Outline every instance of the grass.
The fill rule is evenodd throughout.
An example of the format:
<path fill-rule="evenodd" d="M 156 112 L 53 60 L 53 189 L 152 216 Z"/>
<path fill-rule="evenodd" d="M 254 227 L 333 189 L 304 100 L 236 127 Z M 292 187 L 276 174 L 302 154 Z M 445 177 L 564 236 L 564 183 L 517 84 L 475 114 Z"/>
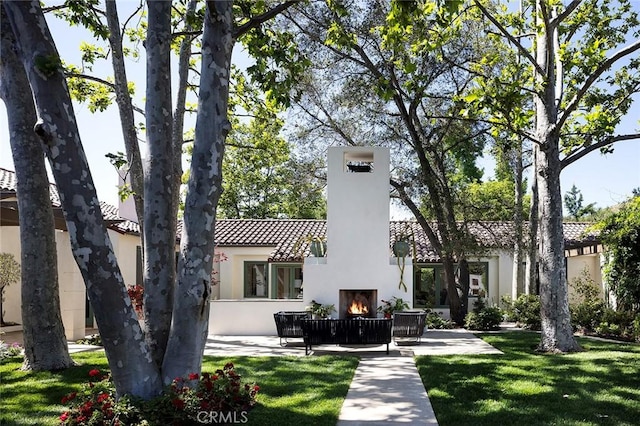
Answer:
<path fill-rule="evenodd" d="M 248 425 L 335 425 L 343 402 L 354 374 L 359 359 L 348 356 L 320 356 L 312 357 L 205 357 L 202 370 L 212 372 L 231 361 L 245 381 L 255 381 L 260 387 L 256 406 L 248 415 Z M 86 352 L 72 355 L 78 366 L 59 372 L 20 372 L 21 359 L 13 357 L 0 363 L 0 425 L 58 425 L 58 416 L 66 409 L 60 402 L 62 397 L 87 382 L 89 369 L 109 370 L 103 352 Z"/>
<path fill-rule="evenodd" d="M 437 356 L 417 356 L 417 366 L 440 425 L 567 425 L 637 425 L 640 419 L 640 345 L 611 343 L 584 339 L 578 339 L 585 352 L 563 355 L 548 355 L 535 353 L 535 348 L 539 342 L 539 334 L 522 332 L 481 335 L 482 339 L 503 351 L 505 355 Z"/>

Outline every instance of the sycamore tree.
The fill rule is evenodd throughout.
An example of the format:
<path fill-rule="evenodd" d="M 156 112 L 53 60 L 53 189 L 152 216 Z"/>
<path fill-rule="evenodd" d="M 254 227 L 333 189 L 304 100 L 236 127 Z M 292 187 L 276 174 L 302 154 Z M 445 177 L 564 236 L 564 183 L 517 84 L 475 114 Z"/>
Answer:
<path fill-rule="evenodd" d="M 168 180 L 173 173 L 171 74 L 171 19 L 172 3 L 168 1 L 147 1 L 148 19 L 145 44 L 147 64 L 145 127 L 148 148 L 144 187 L 145 233 L 146 255 L 156 259 L 145 267 L 145 314 L 149 316 L 141 327 L 126 290 L 103 219 L 90 170 L 83 149 L 63 68 L 38 1 L 2 1 L 15 37 L 19 56 L 26 72 L 35 103 L 38 120 L 33 128 L 47 156 L 58 188 L 67 223 L 73 254 L 83 277 L 103 342 L 118 395 L 130 394 L 147 399 L 160 393 L 163 386 L 174 378 L 200 371 L 208 325 L 216 209 L 221 191 L 221 174 L 225 140 L 231 126 L 227 116 L 232 48 L 239 36 L 250 34 L 260 39 L 265 35 L 260 26 L 295 2 L 245 4 L 256 15 L 237 21 L 232 1 L 209 1 L 202 12 L 203 28 L 200 45 L 199 93 L 190 172 L 184 210 L 184 223 L 177 270 L 173 270 L 175 237 L 173 204 L 178 197 Z M 262 63 L 264 72 L 271 70 L 272 63 Z M 264 83 L 284 83 L 264 78 Z M 285 96 L 284 90 L 273 93 Z M 292 71 L 289 77 L 298 78 Z"/>
<path fill-rule="evenodd" d="M 23 370 L 57 370 L 66 368 L 74 364 L 69 356 L 60 308 L 54 220 L 49 191 L 49 183 L 43 153 L 38 139 L 33 130 L 33 125 L 36 121 L 36 113 L 33 98 L 24 95 L 30 91 L 25 71 L 15 52 L 15 40 L 4 10 L 0 8 L 1 39 L 0 44 L 0 97 L 6 105 L 12 155 L 16 171 L 16 190 L 18 194 L 18 209 L 20 228 L 21 265 L 16 265 L 18 274 L 10 277 L 19 280 L 21 275 L 21 305 L 24 357 Z M 10 273 L 2 267 L 0 288 L 4 289 L 6 273 Z M 2 303 L 0 303 L 0 321 L 2 318 Z"/>
<path fill-rule="evenodd" d="M 468 279 L 465 275 L 467 256 L 475 247 L 464 222 L 458 221 L 459 206 L 465 187 L 481 177 L 475 161 L 481 154 L 487 139 L 488 126 L 475 118 L 471 112 L 462 113 L 466 106 L 459 100 L 474 77 L 460 65 L 479 60 L 481 50 L 497 48 L 495 44 L 485 43 L 480 21 L 470 21 L 462 23 L 467 37 L 454 37 L 457 27 L 450 26 L 446 11 L 431 2 L 371 1 L 319 2 L 289 11 L 287 16 L 298 31 L 298 44 L 312 62 L 312 70 L 298 83 L 302 94 L 292 117 L 291 131 L 298 140 L 321 147 L 331 144 L 388 146 L 392 151 L 393 169 L 390 183 L 394 194 L 410 209 L 442 260 L 452 319 L 461 325 L 467 310 Z"/>
<path fill-rule="evenodd" d="M 534 144 L 534 180 L 538 193 L 538 244 L 542 331 L 539 350 L 547 352 L 568 352 L 580 349 L 573 336 L 570 320 L 563 246 L 562 201 L 560 186 L 560 170 L 591 152 L 610 150 L 613 143 L 640 138 L 638 131 L 620 132 L 618 125 L 631 108 L 634 95 L 640 90 L 639 25 L 637 12 L 628 0 L 577 0 L 566 2 L 541 0 L 521 2 L 522 11 L 510 3 L 473 0 L 468 4 L 478 9 L 493 28 L 487 37 L 504 39 L 519 58 L 518 73 L 498 78 L 482 78 L 482 70 L 485 64 L 501 60 L 500 56 L 486 57 L 474 67 L 478 73 L 477 92 L 466 100 L 474 106 L 483 106 L 493 113 L 491 120 L 497 127 L 512 128 L 513 121 L 526 119 L 530 122 L 515 129 Z M 521 111 L 517 116 L 506 114 L 495 106 L 497 99 Z M 534 107 L 530 110 L 521 110 L 523 96 L 533 99 Z"/>

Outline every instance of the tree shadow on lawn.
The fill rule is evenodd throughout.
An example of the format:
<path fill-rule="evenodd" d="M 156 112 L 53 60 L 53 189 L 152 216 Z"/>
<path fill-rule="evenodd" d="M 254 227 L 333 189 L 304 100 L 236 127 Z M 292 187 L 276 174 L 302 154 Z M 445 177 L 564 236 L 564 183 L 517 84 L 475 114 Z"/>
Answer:
<path fill-rule="evenodd" d="M 631 425 L 636 424 L 640 407 L 640 392 L 637 385 L 637 378 L 640 373 L 640 352 L 626 346 L 596 345 L 581 341 L 588 351 L 567 355 L 555 355 L 539 354 L 535 352 L 539 336 L 506 333 L 496 338 L 492 336 L 485 339 L 503 351 L 505 355 L 447 356 L 426 356 L 417 358 L 417 365 L 440 425 L 557 424 Z"/>
<path fill-rule="evenodd" d="M 207 357 L 203 361 L 203 372 L 215 372 L 229 362 L 234 363 L 236 370 L 242 377 L 242 382 L 256 382 L 260 387 L 257 405 L 247 414 L 248 424 L 263 425 L 335 425 L 343 402 L 358 363 L 358 358 L 349 356 L 297 357 Z M 81 388 L 82 384 L 88 383 L 90 370 L 97 368 L 104 372 L 108 371 L 108 364 L 103 354 L 82 353 L 72 355 L 79 365 L 60 372 L 20 372 L 21 359 L 0 366 L 0 371 L 10 372 L 9 376 L 2 374 L 2 401 L 0 405 L 0 425 L 46 424 L 57 424 L 56 420 L 66 407 L 61 404 L 62 397 Z"/>
<path fill-rule="evenodd" d="M 84 383 L 89 383 L 89 371 L 97 368 L 104 372 L 108 371 L 108 364 L 104 355 L 97 355 L 93 353 L 84 353 L 82 354 L 72 354 L 72 358 L 76 361 L 77 365 L 65 370 L 51 372 L 45 371 L 36 372 L 28 371 L 20 371 L 23 359 L 18 357 L 3 361 L 0 367 L 1 396 L 0 401 L 0 424 L 5 425 L 18 424 L 22 425 L 29 424 L 39 425 L 44 423 L 57 424 L 56 420 L 66 407 L 61 403 L 62 397 L 74 391 L 78 391 Z"/>
<path fill-rule="evenodd" d="M 256 406 L 248 414 L 248 424 L 263 425 L 335 425 L 358 363 L 358 358 L 353 356 L 283 357 L 238 357 L 228 358 L 206 356 L 203 371 L 213 371 L 228 362 L 233 362 L 242 379 L 254 382 L 260 386 Z"/>

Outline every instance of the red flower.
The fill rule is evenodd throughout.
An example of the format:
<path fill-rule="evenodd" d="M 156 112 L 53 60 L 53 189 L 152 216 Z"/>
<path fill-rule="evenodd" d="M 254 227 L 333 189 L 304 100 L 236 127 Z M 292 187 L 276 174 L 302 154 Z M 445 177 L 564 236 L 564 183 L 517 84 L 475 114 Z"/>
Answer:
<path fill-rule="evenodd" d="M 94 369 L 90 370 L 89 373 L 88 373 L 90 377 L 95 377 L 100 375 L 100 371 L 97 369 Z"/>
<path fill-rule="evenodd" d="M 172 400 L 172 404 L 175 405 L 173 406 L 179 410 L 183 410 L 185 406 L 185 402 L 182 400 L 178 398 L 176 398 Z"/>
<path fill-rule="evenodd" d="M 260 387 L 257 385 L 255 385 L 253 389 L 256 393 L 257 392 L 260 390 Z"/>
<path fill-rule="evenodd" d="M 100 403 L 104 402 L 105 400 L 109 398 L 109 394 L 105 393 L 100 393 L 97 398 L 97 402 Z"/>
<path fill-rule="evenodd" d="M 197 373 L 192 373 L 188 375 L 190 381 L 191 380 L 195 380 L 199 379 L 199 374 Z"/>
<path fill-rule="evenodd" d="M 66 421 L 69 417 L 69 413 L 68 412 L 64 412 L 59 418 L 61 422 L 62 422 Z"/>

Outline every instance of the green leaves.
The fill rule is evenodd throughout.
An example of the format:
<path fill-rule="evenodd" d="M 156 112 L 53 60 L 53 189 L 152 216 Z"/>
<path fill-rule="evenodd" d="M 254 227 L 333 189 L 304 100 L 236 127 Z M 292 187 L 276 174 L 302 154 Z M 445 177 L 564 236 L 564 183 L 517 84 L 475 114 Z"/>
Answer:
<path fill-rule="evenodd" d="M 43 77 L 47 78 L 52 76 L 61 70 L 62 66 L 60 58 L 58 55 L 50 55 L 46 56 L 42 55 L 37 55 L 34 60 L 35 64 L 36 71 L 42 75 Z"/>
<path fill-rule="evenodd" d="M 605 253 L 607 264 L 604 271 L 607 277 L 607 283 L 616 296 L 616 301 L 619 308 L 637 312 L 640 310 L 640 268 L 640 209 L 640 196 L 636 195 L 622 204 L 617 212 L 612 214 L 596 225 L 601 230 L 600 239 L 607 249 Z"/>
<path fill-rule="evenodd" d="M 62 18 L 73 25 L 80 25 L 92 31 L 96 37 L 105 40 L 108 38 L 109 32 L 107 26 L 100 20 L 101 13 L 97 8 L 100 4 L 100 0 L 67 0 L 63 3 L 65 7 L 54 11 L 54 15 Z"/>

